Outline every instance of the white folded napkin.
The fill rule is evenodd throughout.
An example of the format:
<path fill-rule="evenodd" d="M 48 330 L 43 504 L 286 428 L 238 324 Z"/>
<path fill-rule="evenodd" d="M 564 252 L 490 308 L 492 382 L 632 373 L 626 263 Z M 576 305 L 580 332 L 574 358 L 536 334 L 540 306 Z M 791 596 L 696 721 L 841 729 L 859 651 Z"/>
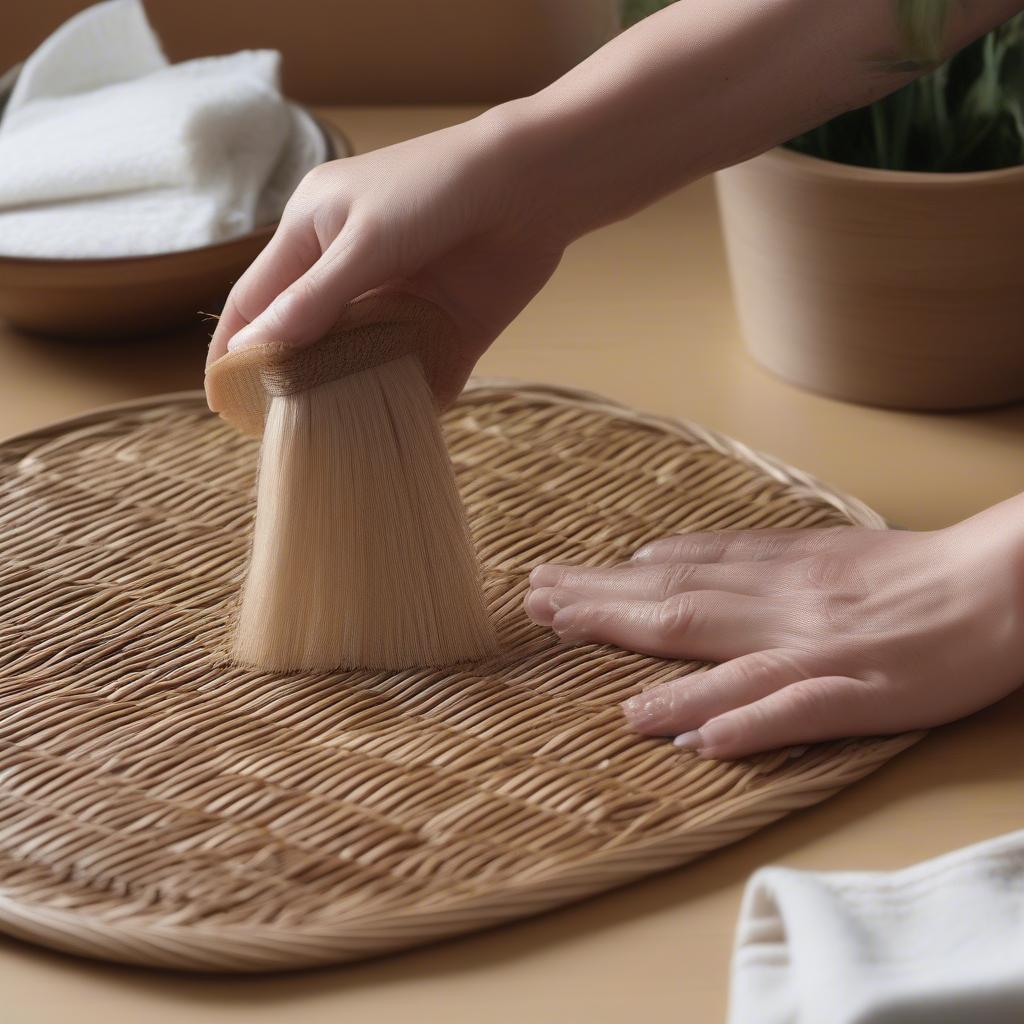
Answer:
<path fill-rule="evenodd" d="M 139 0 L 109 0 L 78 13 L 51 35 L 25 63 L 0 122 L 0 255 L 75 258 L 141 255 L 193 248 L 230 239 L 276 219 L 303 174 L 327 156 L 323 135 L 309 116 L 282 98 L 278 83 L 280 56 L 276 51 L 249 51 L 169 65 Z"/>
<path fill-rule="evenodd" d="M 771 867 L 757 871 L 748 883 L 740 915 L 732 976 L 729 1024 L 1018 1024 L 1024 1020 L 1024 834 L 1022 830 L 892 873 L 814 873 Z"/>

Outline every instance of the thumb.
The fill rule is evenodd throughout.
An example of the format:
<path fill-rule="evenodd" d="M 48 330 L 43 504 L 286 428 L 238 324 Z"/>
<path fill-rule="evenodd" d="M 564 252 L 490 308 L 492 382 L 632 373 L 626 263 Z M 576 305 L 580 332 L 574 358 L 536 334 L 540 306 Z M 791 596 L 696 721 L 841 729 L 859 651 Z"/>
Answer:
<path fill-rule="evenodd" d="M 278 228 L 269 242 L 231 288 L 212 338 L 207 360 L 207 366 L 219 359 L 227 350 L 230 340 L 263 312 L 275 297 L 307 271 L 320 258 L 321 250 L 314 234 L 284 222 Z"/>
<path fill-rule="evenodd" d="M 873 733 L 880 728 L 883 707 L 877 689 L 869 683 L 853 678 L 835 676 L 809 679 L 790 684 L 752 703 L 729 711 L 710 720 L 699 729 L 676 738 L 675 745 L 694 750 L 705 758 L 730 759 L 787 746 Z"/>
<path fill-rule="evenodd" d="M 374 287 L 385 283 L 389 276 L 385 271 L 380 247 L 372 244 L 365 232 L 346 227 L 317 261 L 304 273 L 282 290 L 256 318 L 233 335 L 226 345 L 229 352 L 272 342 L 300 347 L 314 343 L 323 337 L 340 316 L 347 303 Z"/>

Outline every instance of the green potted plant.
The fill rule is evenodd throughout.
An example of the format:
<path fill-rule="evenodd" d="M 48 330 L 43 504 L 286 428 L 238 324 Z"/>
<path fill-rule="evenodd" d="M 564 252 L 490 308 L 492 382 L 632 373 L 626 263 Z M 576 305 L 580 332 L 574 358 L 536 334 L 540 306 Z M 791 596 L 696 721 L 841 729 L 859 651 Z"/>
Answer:
<path fill-rule="evenodd" d="M 841 116 L 761 156 L 718 173 L 716 180 L 737 310 L 747 347 L 760 364 L 791 382 L 846 400 L 903 408 L 953 409 L 1024 399 L 1024 16 L 1019 16 L 974 43 L 924 77 L 875 104 Z M 896 0 L 919 54 L 938 53 L 948 0 Z"/>

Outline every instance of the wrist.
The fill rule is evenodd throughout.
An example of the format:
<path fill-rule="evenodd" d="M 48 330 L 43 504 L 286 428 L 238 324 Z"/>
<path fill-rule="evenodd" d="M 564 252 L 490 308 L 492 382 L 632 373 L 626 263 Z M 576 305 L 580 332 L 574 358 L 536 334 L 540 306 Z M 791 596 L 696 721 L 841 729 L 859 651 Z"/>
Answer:
<path fill-rule="evenodd" d="M 1017 647 L 1021 661 L 1024 666 L 1024 493 L 1004 501 L 941 531 L 975 568 L 971 585 L 1002 594 L 1011 614 L 1007 620 L 1011 643 Z"/>
<path fill-rule="evenodd" d="M 476 118 L 473 123 L 490 167 L 489 172 L 500 185 L 504 215 L 517 234 L 546 249 L 561 251 L 596 225 L 590 223 L 587 215 L 585 198 L 574 184 L 573 159 L 578 158 L 581 140 L 573 136 L 571 119 L 554 103 L 547 103 L 542 93 L 498 104 Z"/>

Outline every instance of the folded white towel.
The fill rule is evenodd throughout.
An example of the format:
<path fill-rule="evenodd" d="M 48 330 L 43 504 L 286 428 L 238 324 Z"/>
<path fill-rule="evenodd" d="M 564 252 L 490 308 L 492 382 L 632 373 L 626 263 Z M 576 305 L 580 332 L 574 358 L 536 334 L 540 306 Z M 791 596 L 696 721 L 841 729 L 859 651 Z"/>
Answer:
<path fill-rule="evenodd" d="M 756 872 L 748 883 L 741 911 L 733 967 L 729 1024 L 1018 1024 L 1024 1020 L 1024 831 L 991 840 L 893 873 L 814 873 L 771 867 Z"/>
<path fill-rule="evenodd" d="M 193 248 L 238 236 L 277 218 L 289 194 L 307 170 L 325 158 L 325 142 L 317 126 L 304 112 L 282 99 L 278 84 L 280 56 L 276 51 L 249 51 L 169 65 L 147 20 L 140 0 L 108 0 L 77 14 L 51 35 L 25 63 L 0 122 L 0 254 L 73 258 L 139 255 Z"/>

